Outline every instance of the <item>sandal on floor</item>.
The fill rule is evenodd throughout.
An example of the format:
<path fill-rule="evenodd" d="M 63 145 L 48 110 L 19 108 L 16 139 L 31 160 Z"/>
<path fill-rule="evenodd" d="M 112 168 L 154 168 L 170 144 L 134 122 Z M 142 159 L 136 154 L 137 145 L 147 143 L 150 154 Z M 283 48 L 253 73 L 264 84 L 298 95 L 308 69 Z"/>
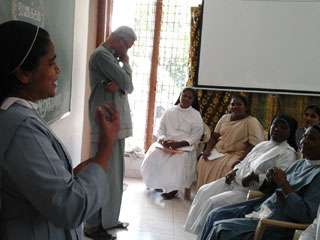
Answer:
<path fill-rule="evenodd" d="M 178 191 L 176 190 L 174 191 L 172 191 L 168 193 L 162 193 L 161 196 L 164 200 L 170 200 L 176 198 L 177 196 Z"/>
<path fill-rule="evenodd" d="M 130 224 L 126 222 L 122 222 L 118 221 L 118 224 L 116 226 L 106 229 L 108 230 L 117 228 L 120 229 L 127 229 L 127 228 L 129 225 Z"/>
<path fill-rule="evenodd" d="M 98 227 L 97 230 L 91 232 L 87 230 L 84 227 L 84 236 L 85 236 L 94 240 L 114 240 L 117 238 L 106 232 L 108 231 L 102 228 L 103 227 Z"/>

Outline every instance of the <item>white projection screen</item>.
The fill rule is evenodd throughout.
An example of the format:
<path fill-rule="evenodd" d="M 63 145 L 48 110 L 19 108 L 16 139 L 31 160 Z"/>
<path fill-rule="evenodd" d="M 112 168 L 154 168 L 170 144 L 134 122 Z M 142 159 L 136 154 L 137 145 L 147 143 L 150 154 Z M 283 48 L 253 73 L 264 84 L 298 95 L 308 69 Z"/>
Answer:
<path fill-rule="evenodd" d="M 320 91 L 320 1 L 248 0 L 203 0 L 204 9 L 203 16 L 199 65 L 198 74 L 198 82 L 195 87 L 223 90 L 232 90 L 258 92 L 269 92 L 295 94 L 318 95 Z"/>

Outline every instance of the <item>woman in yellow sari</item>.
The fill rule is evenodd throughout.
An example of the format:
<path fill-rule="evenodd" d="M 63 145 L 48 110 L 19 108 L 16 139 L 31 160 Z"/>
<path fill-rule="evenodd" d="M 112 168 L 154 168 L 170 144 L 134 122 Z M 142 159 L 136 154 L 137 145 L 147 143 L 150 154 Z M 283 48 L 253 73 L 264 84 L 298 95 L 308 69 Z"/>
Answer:
<path fill-rule="evenodd" d="M 230 107 L 231 113 L 223 115 L 218 122 L 204 151 L 197 165 L 197 190 L 203 185 L 216 180 L 226 175 L 233 167 L 237 163 L 243 159 L 254 146 L 260 142 L 265 140 L 264 130 L 259 122 L 256 118 L 251 116 L 246 113 L 247 99 L 240 95 L 236 95 L 231 98 Z"/>

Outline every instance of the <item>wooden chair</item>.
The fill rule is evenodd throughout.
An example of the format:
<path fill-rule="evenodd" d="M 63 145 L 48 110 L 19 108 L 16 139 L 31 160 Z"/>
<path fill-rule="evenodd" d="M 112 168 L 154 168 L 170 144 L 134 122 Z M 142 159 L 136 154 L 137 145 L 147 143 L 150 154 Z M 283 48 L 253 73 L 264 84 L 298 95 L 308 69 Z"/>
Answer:
<path fill-rule="evenodd" d="M 309 225 L 310 224 L 304 224 L 289 222 L 282 221 L 269 219 L 260 219 L 255 231 L 253 240 L 261 240 L 265 231 L 266 227 L 278 227 L 294 229 L 302 230 L 306 229 Z M 248 190 L 247 200 L 255 198 L 264 196 L 263 192 L 252 190 Z M 293 239 L 298 239 L 298 234 L 300 233 L 296 233 Z"/>
<path fill-rule="evenodd" d="M 211 131 L 209 127 L 206 123 L 203 123 L 203 135 L 199 142 L 194 143 L 195 148 L 197 152 L 197 158 L 199 155 L 202 151 L 203 146 L 210 140 L 211 135 Z M 190 200 L 191 192 L 191 187 L 189 188 L 185 188 L 184 193 L 184 199 L 186 200 Z"/>

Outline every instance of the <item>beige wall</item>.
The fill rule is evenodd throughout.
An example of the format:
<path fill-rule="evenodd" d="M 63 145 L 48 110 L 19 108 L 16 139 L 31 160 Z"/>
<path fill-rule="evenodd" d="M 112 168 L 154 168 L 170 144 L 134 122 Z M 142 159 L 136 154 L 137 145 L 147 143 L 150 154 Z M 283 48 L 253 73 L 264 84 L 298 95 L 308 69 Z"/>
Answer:
<path fill-rule="evenodd" d="M 82 146 L 82 150 L 81 157 L 82 161 L 83 161 L 89 158 L 90 150 L 90 129 L 88 117 L 88 101 L 90 94 L 89 78 L 88 71 L 87 72 L 86 77 L 87 79 L 85 83 L 84 109 L 83 135 L 82 138 L 83 139 Z M 88 52 L 87 59 L 89 60 L 90 55 L 92 52 L 96 47 L 96 41 L 97 19 L 97 12 L 98 0 L 91 0 L 90 2 L 89 11 L 89 15 L 88 24 L 89 26 L 88 37 L 87 54 Z M 88 70 L 88 60 L 87 63 L 86 67 Z"/>
<path fill-rule="evenodd" d="M 71 104 L 71 111 L 68 116 L 55 122 L 50 125 L 56 134 L 65 145 L 69 152 L 73 161 L 74 166 L 89 155 L 89 133 L 87 117 L 88 78 L 87 70 L 88 52 L 91 52 L 90 47 L 95 40 L 95 35 L 94 19 L 96 19 L 95 15 L 92 16 L 93 9 L 97 9 L 95 4 L 98 0 L 75 0 L 75 22 L 74 37 L 73 60 L 72 81 Z"/>

